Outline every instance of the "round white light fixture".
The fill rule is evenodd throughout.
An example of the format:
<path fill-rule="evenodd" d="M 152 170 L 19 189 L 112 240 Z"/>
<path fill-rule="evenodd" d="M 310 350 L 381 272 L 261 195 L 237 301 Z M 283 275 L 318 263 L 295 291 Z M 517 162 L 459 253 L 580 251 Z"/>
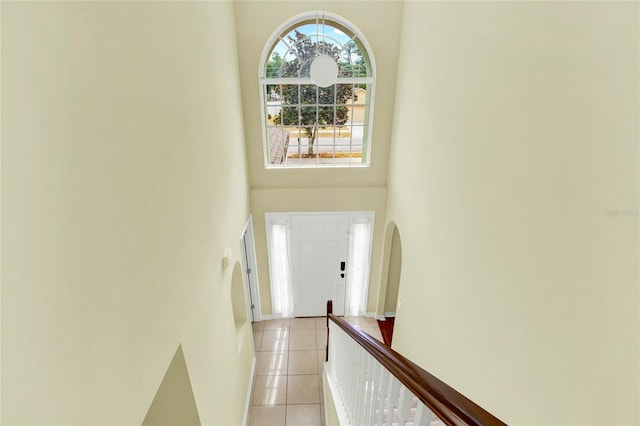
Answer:
<path fill-rule="evenodd" d="M 338 66 L 334 59 L 327 55 L 321 55 L 314 58 L 310 68 L 310 76 L 313 83 L 320 87 L 328 87 L 332 85 L 337 81 L 338 73 Z"/>

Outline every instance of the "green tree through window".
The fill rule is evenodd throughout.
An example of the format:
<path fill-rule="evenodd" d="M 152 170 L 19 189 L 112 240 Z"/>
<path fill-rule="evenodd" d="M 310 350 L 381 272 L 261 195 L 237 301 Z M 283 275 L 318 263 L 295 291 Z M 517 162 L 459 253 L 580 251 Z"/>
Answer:
<path fill-rule="evenodd" d="M 283 108 L 281 114 L 275 116 L 273 121 L 277 124 L 301 126 L 308 139 L 308 154 L 313 155 L 319 127 L 332 126 L 342 126 L 347 122 L 348 114 L 347 101 L 353 99 L 353 91 L 350 85 L 335 85 L 323 88 L 312 85 L 284 85 L 275 87 L 275 91 L 282 99 L 284 104 L 292 106 Z M 291 49 L 296 59 L 292 61 L 281 63 L 280 77 L 308 77 L 312 59 L 322 54 L 332 56 L 338 63 L 342 49 L 325 41 L 312 42 L 309 37 L 296 30 L 295 34 L 296 40 L 288 36 L 294 47 Z"/>

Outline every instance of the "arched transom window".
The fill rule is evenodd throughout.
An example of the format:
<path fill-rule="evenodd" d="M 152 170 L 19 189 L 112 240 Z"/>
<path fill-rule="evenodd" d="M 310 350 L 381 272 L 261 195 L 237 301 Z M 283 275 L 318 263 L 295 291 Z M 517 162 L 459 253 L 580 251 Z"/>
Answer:
<path fill-rule="evenodd" d="M 375 66 L 373 56 L 363 35 L 351 24 L 337 15 L 320 12 L 312 12 L 294 17 L 281 26 L 273 35 L 265 47 L 260 68 L 260 79 L 263 116 L 265 164 L 267 168 L 341 167 L 368 166 L 371 152 L 372 99 L 374 94 Z M 329 74 L 334 73 L 329 83 L 318 81 L 319 57 L 323 57 L 326 63 L 329 56 Z"/>

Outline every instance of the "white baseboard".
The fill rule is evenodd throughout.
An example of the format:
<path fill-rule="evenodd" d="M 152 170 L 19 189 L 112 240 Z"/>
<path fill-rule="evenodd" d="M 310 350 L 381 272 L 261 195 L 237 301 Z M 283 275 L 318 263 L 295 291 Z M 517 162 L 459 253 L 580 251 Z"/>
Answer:
<path fill-rule="evenodd" d="M 377 320 L 384 320 L 385 317 L 382 315 L 378 315 L 377 313 L 373 312 L 368 312 L 364 315 L 367 317 L 374 318 Z"/>
<path fill-rule="evenodd" d="M 373 312 L 369 312 L 365 315 L 368 317 L 371 317 L 377 319 L 375 320 L 383 321 L 388 317 L 395 317 L 397 313 L 393 312 L 386 312 L 382 315 L 379 315 Z"/>
<path fill-rule="evenodd" d="M 262 313 L 261 318 L 262 321 L 267 320 L 279 319 L 279 317 L 274 317 L 276 316 L 263 314 Z"/>
<path fill-rule="evenodd" d="M 243 417 L 242 424 L 244 426 L 248 425 L 248 417 L 251 398 L 251 393 L 253 385 L 253 381 L 255 372 L 256 362 L 255 352 L 252 358 L 251 373 L 250 377 L 247 391 Z"/>
<path fill-rule="evenodd" d="M 378 315 L 377 313 L 373 312 L 369 312 L 365 315 L 368 317 L 374 318 L 377 320 L 384 320 L 385 318 L 385 316 L 383 315 Z"/>

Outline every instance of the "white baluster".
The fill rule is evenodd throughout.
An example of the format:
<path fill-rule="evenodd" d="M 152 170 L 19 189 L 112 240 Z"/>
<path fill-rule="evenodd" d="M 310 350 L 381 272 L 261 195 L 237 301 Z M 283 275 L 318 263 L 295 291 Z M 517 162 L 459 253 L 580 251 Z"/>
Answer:
<path fill-rule="evenodd" d="M 352 397 L 351 399 L 350 388 L 352 380 L 351 369 L 351 358 L 349 353 L 350 349 L 349 341 L 346 341 L 345 337 L 341 331 L 339 331 L 341 338 L 342 343 L 341 348 L 343 352 L 341 356 L 343 360 L 342 365 L 344 381 L 342 385 L 345 402 L 345 411 L 350 415 Z"/>
<path fill-rule="evenodd" d="M 369 359 L 370 357 L 367 351 L 362 351 L 362 381 L 363 385 L 362 392 L 362 398 L 360 414 L 360 420 L 361 424 L 367 424 L 366 420 L 367 414 L 369 391 Z"/>
<path fill-rule="evenodd" d="M 377 421 L 379 417 L 378 414 L 381 398 L 380 386 L 382 377 L 382 367 L 380 363 L 374 360 L 374 367 L 372 389 L 372 404 L 370 421 L 371 425 L 376 425 L 379 423 Z"/>
<path fill-rule="evenodd" d="M 367 353 L 367 388 L 365 404 L 365 409 L 364 424 L 371 425 L 372 423 L 374 407 L 375 407 L 374 402 L 376 397 L 375 382 L 375 367 L 378 363 L 371 355 Z"/>
<path fill-rule="evenodd" d="M 331 374 L 333 374 L 340 390 L 344 379 L 342 375 L 342 359 L 338 358 L 340 349 L 340 337 L 335 329 L 335 326 L 333 322 L 330 322 L 329 325 L 330 330 L 329 337 L 329 360 L 331 368 L 330 369 Z M 342 397 L 344 395 L 339 395 Z"/>
<path fill-rule="evenodd" d="M 367 419 L 367 424 L 371 425 L 375 424 L 377 404 L 378 398 L 378 391 L 380 363 L 372 356 L 370 356 L 370 384 L 369 405 Z"/>
<path fill-rule="evenodd" d="M 358 424 L 358 412 L 360 399 L 359 397 L 360 385 L 359 356 L 359 350 L 357 344 L 351 340 L 350 345 L 351 363 L 350 374 L 354 381 L 351 383 L 352 413 L 352 417 L 354 424 Z"/>
<path fill-rule="evenodd" d="M 364 404 L 365 399 L 366 379 L 366 351 L 358 345 L 358 362 L 357 369 L 359 373 L 358 376 L 358 384 L 357 388 L 358 390 L 356 395 L 357 401 L 356 424 L 363 424 Z"/>
<path fill-rule="evenodd" d="M 383 423 L 383 418 L 385 410 L 389 402 L 389 384 L 391 376 L 391 372 L 381 367 L 381 376 L 379 386 L 379 393 L 378 416 L 378 420 L 375 424 L 382 425 Z"/>
<path fill-rule="evenodd" d="M 351 396 L 349 393 L 349 387 L 351 378 L 350 373 L 350 366 L 349 347 L 345 341 L 343 332 L 336 327 L 336 332 L 339 333 L 340 339 L 342 343 L 340 347 L 341 351 L 340 355 L 341 363 L 341 367 L 343 380 L 341 384 L 342 394 L 344 401 L 343 405 L 346 413 L 350 415 L 350 406 Z"/>
<path fill-rule="evenodd" d="M 417 408 L 415 421 L 414 424 L 416 426 L 430 426 L 433 416 L 433 414 L 429 408 L 425 404 L 420 401 Z"/>
<path fill-rule="evenodd" d="M 393 376 L 390 379 L 389 403 L 388 405 L 387 420 L 386 424 L 391 425 L 393 421 L 393 416 L 395 408 L 398 407 L 399 392 L 401 383 Z"/>
<path fill-rule="evenodd" d="M 399 406 L 398 404 L 399 411 L 398 413 L 400 421 L 400 425 L 404 425 L 409 417 L 414 396 L 404 385 L 400 387 L 399 402 Z"/>
<path fill-rule="evenodd" d="M 356 425 L 357 398 L 358 382 L 359 380 L 357 368 L 357 349 L 353 343 L 349 341 L 349 346 L 347 351 L 349 358 L 349 374 L 350 380 L 348 384 L 348 393 L 350 400 L 350 420 L 354 422 L 352 423 Z"/>
<path fill-rule="evenodd" d="M 390 404 L 392 407 L 396 407 L 398 403 L 399 392 L 401 384 L 395 377 L 391 377 L 390 382 L 390 389 L 389 396 Z"/>
<path fill-rule="evenodd" d="M 328 343 L 329 349 L 329 358 L 327 364 L 327 368 L 328 372 L 329 372 L 335 376 L 336 371 L 336 367 L 340 364 L 336 362 L 336 354 L 335 347 L 337 343 L 335 332 L 331 331 L 329 335 Z M 331 326 L 334 324 L 330 322 L 330 330 L 333 330 Z"/>

